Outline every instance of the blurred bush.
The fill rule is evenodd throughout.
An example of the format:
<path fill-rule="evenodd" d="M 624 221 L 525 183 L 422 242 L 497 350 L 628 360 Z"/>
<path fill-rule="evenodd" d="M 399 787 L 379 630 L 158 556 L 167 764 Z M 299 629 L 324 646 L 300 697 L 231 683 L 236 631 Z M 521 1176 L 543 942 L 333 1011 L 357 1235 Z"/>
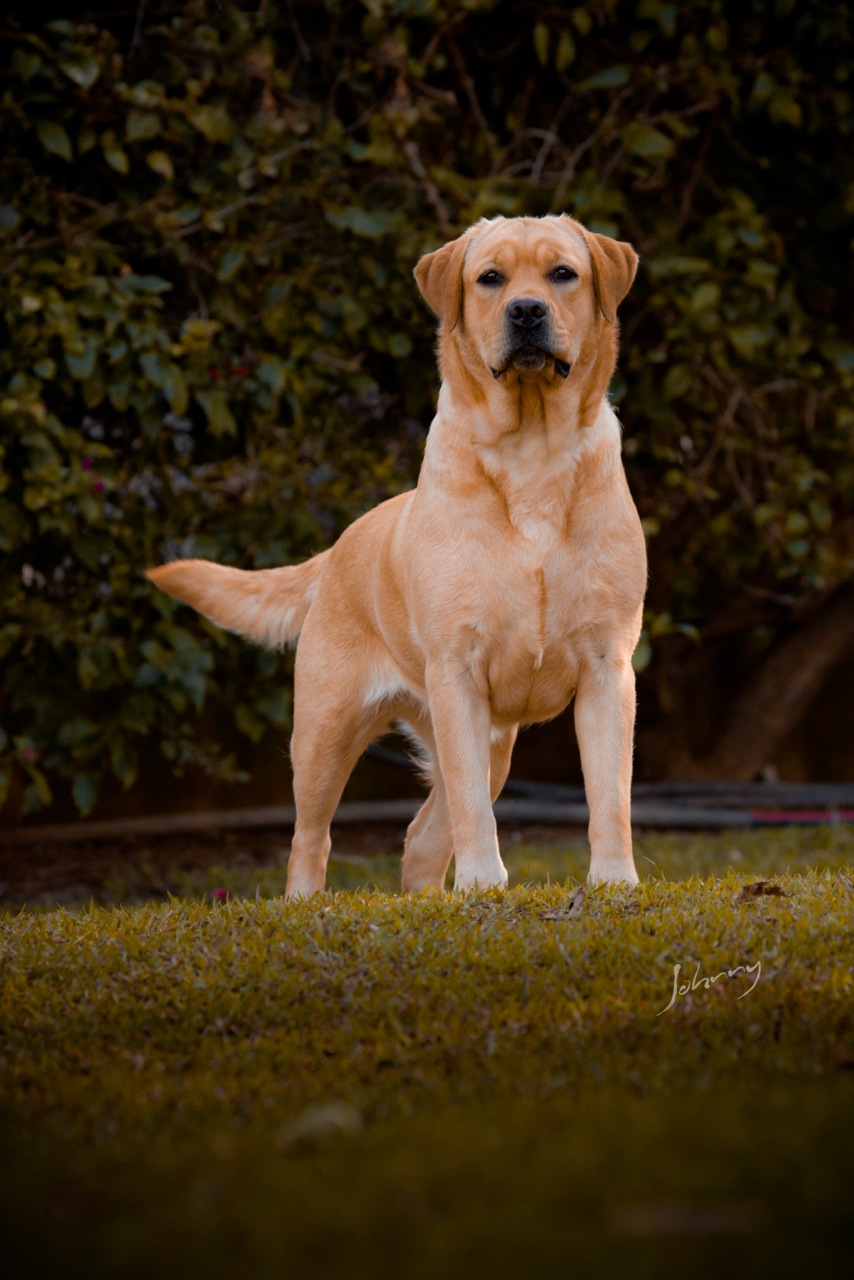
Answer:
<path fill-rule="evenodd" d="M 414 482 L 435 391 L 431 322 L 410 278 L 417 257 L 482 215 L 570 211 L 590 227 L 634 241 L 644 265 L 623 313 L 623 356 L 612 396 L 626 400 L 627 466 L 650 539 L 651 585 L 647 626 L 636 660 L 660 724 L 675 729 L 682 671 L 727 653 L 750 674 L 837 595 L 854 571 L 851 249 L 852 15 L 847 6 L 818 2 L 540 4 L 371 0 L 239 7 L 150 2 L 134 14 L 49 23 L 11 22 L 2 111 L 0 250 L 6 338 L 0 357 L 2 436 L 1 550 L 8 568 L 0 640 L 4 664 L 0 745 L 4 784 L 23 776 L 25 813 L 50 803 L 52 778 L 71 778 L 78 808 L 87 813 L 109 775 L 130 786 L 147 752 L 232 777 L 235 763 L 197 732 L 201 707 L 227 711 L 250 739 L 290 719 L 282 659 L 253 650 L 180 610 L 145 584 L 140 570 L 171 555 L 204 556 L 252 568 L 300 559 L 328 544 L 357 514 Z"/>

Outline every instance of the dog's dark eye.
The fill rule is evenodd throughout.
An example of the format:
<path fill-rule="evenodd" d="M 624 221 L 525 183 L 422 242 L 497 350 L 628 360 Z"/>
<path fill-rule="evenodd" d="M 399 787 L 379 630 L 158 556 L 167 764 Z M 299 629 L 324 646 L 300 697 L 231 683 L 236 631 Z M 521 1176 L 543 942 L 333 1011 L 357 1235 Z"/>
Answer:
<path fill-rule="evenodd" d="M 479 284 L 487 286 L 497 286 L 504 283 L 504 276 L 498 271 L 494 269 L 490 269 L 483 273 L 478 279 Z"/>
<path fill-rule="evenodd" d="M 576 271 L 570 267 L 561 265 L 554 268 L 549 274 L 549 279 L 555 282 L 569 282 L 578 278 Z"/>

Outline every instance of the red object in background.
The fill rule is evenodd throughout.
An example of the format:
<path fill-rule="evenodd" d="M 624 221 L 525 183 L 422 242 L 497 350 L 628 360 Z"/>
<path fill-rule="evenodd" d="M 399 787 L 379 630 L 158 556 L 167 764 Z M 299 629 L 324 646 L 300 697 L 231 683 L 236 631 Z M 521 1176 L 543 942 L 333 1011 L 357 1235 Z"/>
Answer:
<path fill-rule="evenodd" d="M 238 365 L 233 365 L 230 358 L 225 357 L 219 365 L 210 366 L 208 370 L 209 379 L 213 382 L 218 382 L 221 378 L 238 379 L 248 376 L 251 371 L 251 366 L 247 363 L 242 363 Z"/>

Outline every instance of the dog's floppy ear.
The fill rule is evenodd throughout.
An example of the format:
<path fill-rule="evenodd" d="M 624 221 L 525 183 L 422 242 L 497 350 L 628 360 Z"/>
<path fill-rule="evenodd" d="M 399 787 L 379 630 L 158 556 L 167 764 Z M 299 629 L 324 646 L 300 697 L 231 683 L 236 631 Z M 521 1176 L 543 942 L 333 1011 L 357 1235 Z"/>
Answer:
<path fill-rule="evenodd" d="M 636 274 L 639 258 L 632 246 L 626 242 L 618 241 L 608 236 L 588 231 L 585 227 L 581 229 L 590 252 L 595 290 L 601 312 L 607 321 L 614 324 L 618 306 L 628 293 Z"/>
<path fill-rule="evenodd" d="M 460 318 L 463 297 L 462 278 L 466 246 L 469 238 L 469 230 L 437 250 L 422 257 L 414 269 L 415 278 L 424 299 L 446 329 L 451 330 L 455 328 Z"/>

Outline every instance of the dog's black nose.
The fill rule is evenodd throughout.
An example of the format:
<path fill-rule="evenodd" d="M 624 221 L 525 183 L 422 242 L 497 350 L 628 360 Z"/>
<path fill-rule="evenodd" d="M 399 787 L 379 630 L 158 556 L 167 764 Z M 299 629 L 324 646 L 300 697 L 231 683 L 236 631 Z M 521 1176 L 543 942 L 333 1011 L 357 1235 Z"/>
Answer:
<path fill-rule="evenodd" d="M 520 329 L 529 330 L 538 327 L 547 316 L 547 306 L 543 301 L 535 297 L 522 297 L 511 300 L 506 309 L 506 316 L 510 323 Z"/>

